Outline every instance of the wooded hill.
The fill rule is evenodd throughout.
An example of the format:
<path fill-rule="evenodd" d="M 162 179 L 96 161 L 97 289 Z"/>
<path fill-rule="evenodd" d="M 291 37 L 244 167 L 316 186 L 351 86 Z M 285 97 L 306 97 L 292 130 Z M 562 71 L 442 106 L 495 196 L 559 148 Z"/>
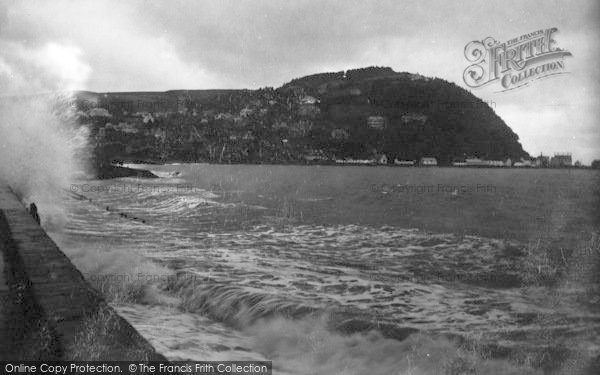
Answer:
<path fill-rule="evenodd" d="M 340 72 L 317 74 L 295 79 L 279 88 L 264 88 L 256 90 L 185 90 L 161 92 L 105 93 L 78 92 L 77 103 L 81 122 L 90 126 L 95 139 L 99 158 L 133 159 L 157 161 L 198 161 L 244 163 L 289 163 L 322 162 L 346 158 L 363 159 L 385 154 L 391 163 L 394 159 L 412 160 L 427 156 L 436 157 L 441 166 L 471 156 L 489 159 L 518 159 L 529 156 L 523 149 L 516 135 L 488 104 L 453 83 L 416 74 L 394 72 L 391 68 L 371 67 Z"/>

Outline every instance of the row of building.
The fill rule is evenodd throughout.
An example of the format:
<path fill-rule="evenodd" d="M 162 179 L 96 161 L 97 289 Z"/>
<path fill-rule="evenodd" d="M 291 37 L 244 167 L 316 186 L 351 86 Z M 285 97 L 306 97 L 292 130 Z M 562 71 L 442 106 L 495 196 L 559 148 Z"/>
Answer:
<path fill-rule="evenodd" d="M 509 158 L 503 161 L 501 160 L 488 160 L 477 158 L 467 158 L 463 161 L 453 162 L 451 165 L 461 167 L 465 166 L 470 167 L 526 167 L 549 168 L 562 168 L 575 166 L 580 167 L 581 163 L 577 162 L 573 165 L 571 153 L 555 153 L 554 157 L 545 156 L 541 154 L 539 156 L 532 159 L 521 159 L 518 161 L 513 161 Z"/>
<path fill-rule="evenodd" d="M 581 163 L 577 162 L 573 165 L 571 153 L 557 153 L 552 157 L 541 155 L 533 159 L 522 159 L 518 161 L 514 161 L 509 158 L 505 160 L 489 160 L 473 157 L 458 161 L 452 162 L 451 165 L 455 167 L 526 167 L 551 168 L 580 167 Z M 336 160 L 336 164 L 374 165 L 379 164 L 384 165 L 388 164 L 388 159 L 386 155 L 382 154 L 370 159 L 355 159 L 349 158 Z M 417 160 L 403 160 L 395 159 L 393 164 L 399 166 L 437 166 L 439 161 L 434 157 L 423 157 Z"/>

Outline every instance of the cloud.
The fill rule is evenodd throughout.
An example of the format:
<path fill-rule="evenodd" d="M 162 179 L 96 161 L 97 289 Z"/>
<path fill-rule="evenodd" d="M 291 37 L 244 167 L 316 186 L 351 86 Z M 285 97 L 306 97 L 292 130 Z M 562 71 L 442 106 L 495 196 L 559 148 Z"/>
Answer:
<path fill-rule="evenodd" d="M 78 47 L 62 45 L 54 43 L 48 43 L 40 50 L 35 52 L 33 56 L 33 62 L 37 64 L 40 68 L 49 74 L 53 74 L 55 79 L 58 83 L 58 87 L 63 87 L 68 90 L 74 90 L 84 85 L 90 75 L 91 67 L 87 64 L 81 61 L 81 57 L 82 51 Z"/>
<path fill-rule="evenodd" d="M 3 94 L 28 94 L 51 91 L 73 90 L 84 86 L 91 71 L 91 66 L 81 61 L 81 49 L 71 46 L 51 43 L 35 48 L 29 48 L 21 44 L 10 42 L 8 43 L 0 43 L 4 56 L 0 56 L 0 81 L 3 85 Z"/>
<path fill-rule="evenodd" d="M 144 33 L 139 29 L 140 3 L 123 4 L 104 2 L 76 2 L 54 1 L 16 3 L 11 21 L 0 39 L 1 55 L 18 76 L 13 77 L 13 86 L 17 86 L 19 76 L 29 81 L 36 81 L 36 85 L 51 89 L 60 86 L 66 89 L 88 89 L 97 91 L 156 90 L 175 88 L 200 88 L 220 84 L 211 74 L 192 61 L 182 61 L 179 53 L 169 41 L 161 35 Z M 48 77 L 48 72 L 54 72 Z M 55 84 L 49 84 L 53 79 Z"/>
<path fill-rule="evenodd" d="M 473 93 L 496 104 L 496 111 L 519 136 L 525 149 L 532 154 L 546 153 L 551 155 L 555 152 L 572 152 L 575 158 L 589 164 L 594 159 L 600 158 L 600 130 L 597 125 L 598 121 L 597 109 L 600 104 L 600 74 L 597 70 L 589 68 L 598 60 L 599 41 L 597 32 L 585 28 L 560 30 L 556 36 L 558 46 L 572 52 L 573 56 L 565 60 L 566 69 L 569 73 L 565 75 L 547 78 L 533 82 L 527 86 L 513 91 L 497 93 L 498 87 L 490 87 L 483 89 L 474 89 Z"/>

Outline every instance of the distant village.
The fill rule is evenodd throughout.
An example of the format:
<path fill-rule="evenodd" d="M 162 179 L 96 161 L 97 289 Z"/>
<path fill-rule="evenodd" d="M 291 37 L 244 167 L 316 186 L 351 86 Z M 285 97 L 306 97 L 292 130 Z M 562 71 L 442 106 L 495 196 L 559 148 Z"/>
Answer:
<path fill-rule="evenodd" d="M 572 163 L 572 153 L 555 153 L 553 157 L 541 155 L 532 159 L 521 159 L 515 162 L 509 158 L 502 160 L 487 160 L 475 157 L 470 157 L 462 159 L 458 159 L 450 164 L 453 167 L 506 167 L 529 168 L 578 168 L 583 167 L 582 163 L 578 161 Z M 420 166 L 425 167 L 438 166 L 438 160 L 434 157 L 423 157 L 417 160 L 402 160 L 394 159 L 392 164 L 388 158 L 383 154 L 371 159 L 336 159 L 334 163 L 339 164 L 368 165 L 386 165 L 391 164 L 397 166 Z"/>
<path fill-rule="evenodd" d="M 203 106 L 193 102 L 187 95 L 177 95 L 173 110 L 165 110 L 165 103 L 135 105 L 116 102 L 105 103 L 97 102 L 89 106 L 84 103 L 78 107 L 81 119 L 91 125 L 96 161 L 99 165 L 121 160 L 163 163 L 169 161 L 224 163 L 326 164 L 333 165 L 383 165 L 405 167 L 425 167 L 448 166 L 452 167 L 571 168 L 583 167 L 579 161 L 573 162 L 571 153 L 557 153 L 552 156 L 540 155 L 534 158 L 514 160 L 510 158 L 489 160 L 475 155 L 458 157 L 440 162 L 437 155 L 424 155 L 417 158 L 403 159 L 374 148 L 361 152 L 363 157 L 349 157 L 336 151 L 350 136 L 347 129 L 335 127 L 327 129 L 315 125 L 320 114 L 319 99 L 307 94 L 302 90 L 293 90 L 283 93 L 270 87 L 253 92 L 241 91 L 231 94 L 219 94 L 212 104 Z M 373 114 L 364 120 L 364 128 L 380 135 L 389 125 L 389 118 Z M 423 113 L 409 112 L 401 116 L 406 125 L 421 126 L 428 119 Z"/>

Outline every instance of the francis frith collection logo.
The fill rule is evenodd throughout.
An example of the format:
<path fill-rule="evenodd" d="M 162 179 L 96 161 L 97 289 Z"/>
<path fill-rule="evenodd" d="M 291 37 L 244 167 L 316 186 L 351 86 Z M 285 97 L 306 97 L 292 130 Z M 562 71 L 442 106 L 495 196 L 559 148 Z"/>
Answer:
<path fill-rule="evenodd" d="M 524 86 L 537 79 L 567 73 L 565 66 L 565 57 L 573 56 L 570 52 L 559 48 L 554 38 L 557 28 L 550 28 L 545 30 L 541 29 L 512 39 L 503 43 L 496 41 L 492 36 L 479 41 L 472 41 L 466 45 L 464 53 L 466 58 L 471 64 L 464 70 L 463 79 L 469 87 L 476 88 L 496 82 L 501 86 L 501 92 Z"/>

